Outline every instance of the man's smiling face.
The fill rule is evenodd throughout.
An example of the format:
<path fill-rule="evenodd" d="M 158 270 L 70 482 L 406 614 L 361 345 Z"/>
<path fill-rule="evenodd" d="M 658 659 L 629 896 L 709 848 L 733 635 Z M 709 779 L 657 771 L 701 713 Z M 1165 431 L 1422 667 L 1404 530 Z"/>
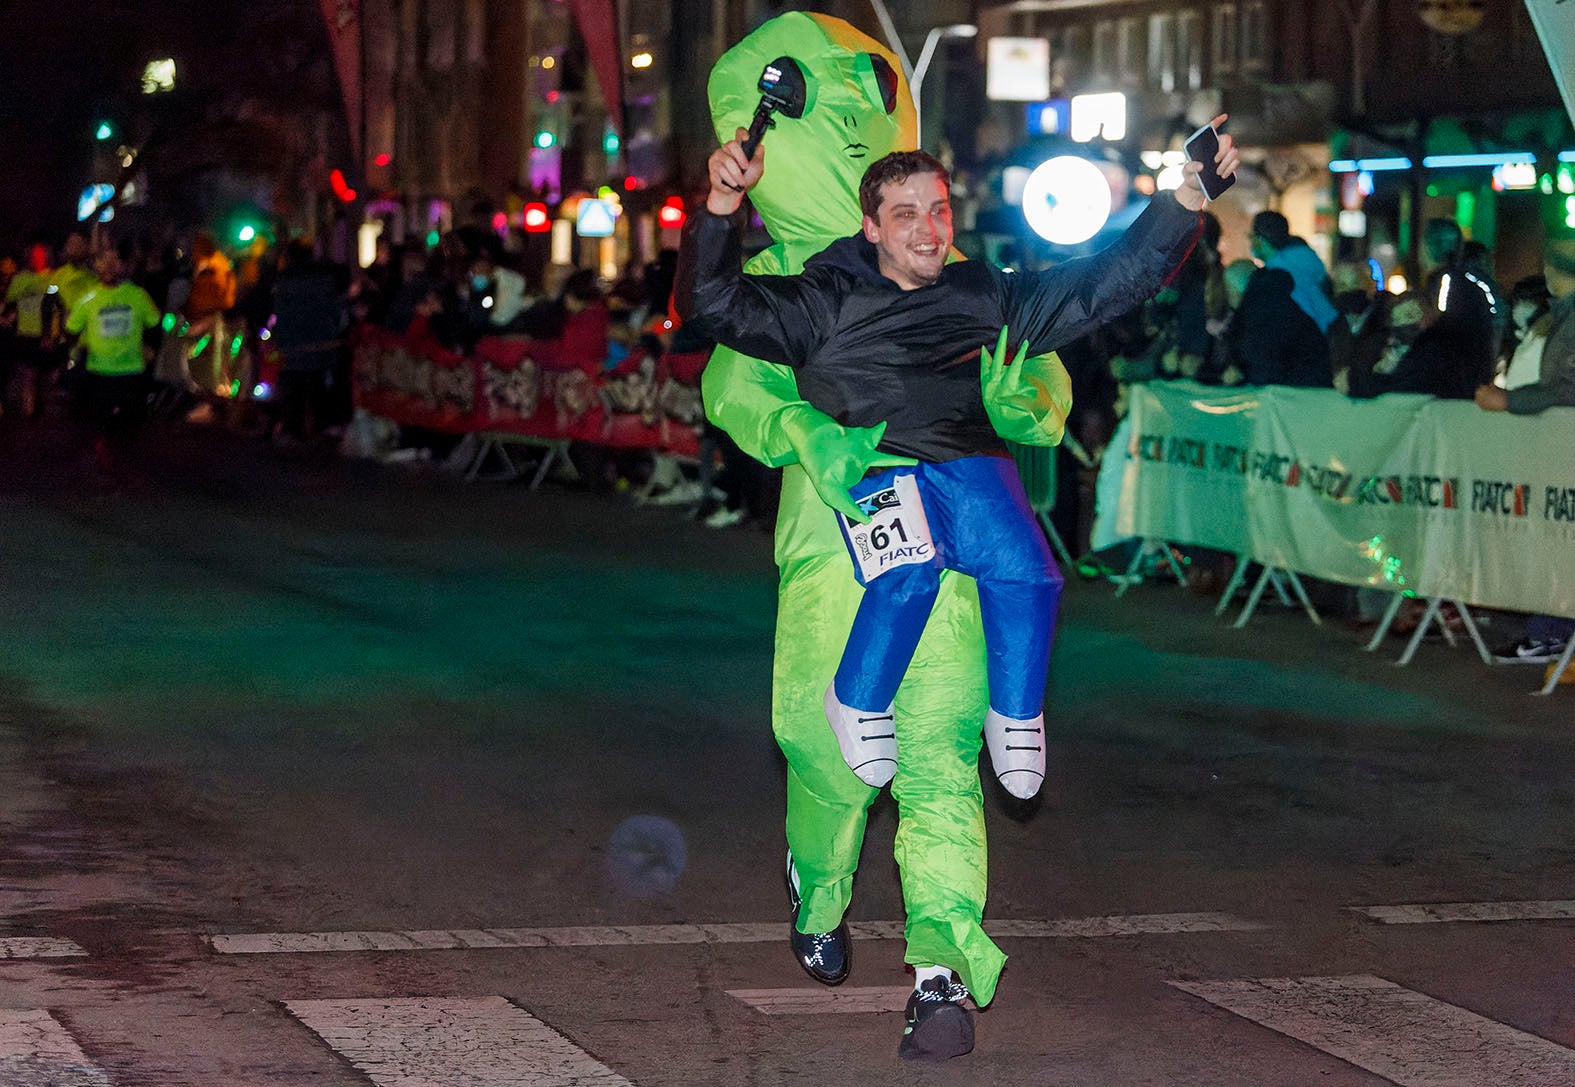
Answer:
<path fill-rule="evenodd" d="M 874 217 L 864 216 L 863 228 L 866 238 L 875 245 L 881 273 L 904 290 L 910 290 L 936 283 L 944 267 L 953 237 L 952 216 L 947 183 L 936 173 L 922 172 L 912 174 L 900 181 L 887 182 L 880 187 L 881 200 Z"/>

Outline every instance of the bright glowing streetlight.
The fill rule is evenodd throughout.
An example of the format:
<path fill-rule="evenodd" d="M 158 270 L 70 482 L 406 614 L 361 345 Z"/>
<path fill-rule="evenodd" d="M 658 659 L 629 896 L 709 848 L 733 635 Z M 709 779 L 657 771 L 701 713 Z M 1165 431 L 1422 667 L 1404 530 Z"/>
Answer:
<path fill-rule="evenodd" d="M 919 57 L 913 68 L 910 84 L 910 90 L 915 105 L 917 137 L 921 145 L 923 141 L 921 87 L 939 41 L 944 38 L 971 38 L 977 35 L 978 27 L 972 24 L 954 24 L 931 29 L 927 35 Z"/>
<path fill-rule="evenodd" d="M 144 94 L 152 94 L 171 91 L 175 88 L 176 74 L 176 64 L 172 58 L 160 58 L 152 61 L 147 64 L 142 75 L 141 86 Z"/>

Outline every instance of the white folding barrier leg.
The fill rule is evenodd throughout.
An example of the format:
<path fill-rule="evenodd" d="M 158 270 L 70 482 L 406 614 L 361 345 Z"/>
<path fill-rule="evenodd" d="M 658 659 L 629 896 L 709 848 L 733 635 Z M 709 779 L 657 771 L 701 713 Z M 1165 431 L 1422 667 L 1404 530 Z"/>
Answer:
<path fill-rule="evenodd" d="M 545 450 L 539 465 L 529 485 L 529 489 L 533 491 L 537 489 L 546 476 L 555 459 L 563 454 L 564 447 L 562 443 L 547 446 Z"/>
<path fill-rule="evenodd" d="M 1401 656 L 1397 662 L 1397 666 L 1403 666 L 1408 665 L 1415 655 L 1425 634 L 1428 627 L 1437 617 L 1443 601 L 1440 597 L 1430 598 L 1423 618 L 1418 624 Z"/>
<path fill-rule="evenodd" d="M 1402 592 L 1394 593 L 1382 619 L 1374 633 L 1372 639 L 1363 647 L 1365 652 L 1375 652 L 1383 642 L 1399 611 L 1406 598 Z"/>
<path fill-rule="evenodd" d="M 1311 604 L 1303 585 L 1295 571 L 1287 568 L 1285 572 L 1290 582 L 1296 597 L 1312 622 L 1316 625 L 1321 625 L 1321 619 L 1316 610 Z"/>
<path fill-rule="evenodd" d="M 1215 615 L 1220 616 L 1226 611 L 1235 594 L 1241 587 L 1245 580 L 1246 572 L 1251 561 L 1245 553 L 1237 556 L 1234 571 L 1215 607 Z"/>
<path fill-rule="evenodd" d="M 1572 656 L 1575 656 L 1575 638 L 1571 638 L 1567 642 L 1563 653 L 1553 669 L 1545 685 L 1539 690 L 1533 693 L 1540 696 L 1547 696 L 1552 694 L 1559 684 L 1564 672 L 1570 667 Z"/>
<path fill-rule="evenodd" d="M 1463 623 L 1480 657 L 1484 663 L 1490 666 L 1494 663 L 1491 655 L 1481 635 L 1477 624 L 1466 606 L 1459 600 L 1452 601 L 1460 615 Z"/>
<path fill-rule="evenodd" d="M 1136 546 L 1133 556 L 1122 582 L 1114 595 L 1119 599 L 1140 577 L 1138 571 L 1144 559 L 1146 540 Z"/>
<path fill-rule="evenodd" d="M 1239 616 L 1233 624 L 1233 629 L 1241 629 L 1247 624 L 1259 603 L 1263 594 L 1273 575 L 1273 567 L 1264 566 L 1261 573 L 1250 594 L 1247 602 Z"/>
<path fill-rule="evenodd" d="M 1064 569 L 1070 571 L 1075 567 L 1075 563 L 1064 541 L 1054 526 L 1048 513 L 1040 512 L 1038 518 L 1055 552 L 1062 560 Z"/>
<path fill-rule="evenodd" d="M 1282 606 L 1289 608 L 1293 606 L 1293 601 L 1285 587 L 1284 580 L 1281 576 L 1281 568 L 1271 568 L 1270 585 L 1274 590 L 1278 599 Z"/>
<path fill-rule="evenodd" d="M 477 479 L 484 464 L 497 445 L 496 440 L 488 436 L 482 436 L 477 441 L 475 454 L 464 475 L 465 482 L 473 482 Z"/>
<path fill-rule="evenodd" d="M 1163 553 L 1172 571 L 1180 585 L 1184 586 L 1188 583 L 1184 572 L 1176 556 L 1175 551 L 1168 541 L 1159 541 Z"/>

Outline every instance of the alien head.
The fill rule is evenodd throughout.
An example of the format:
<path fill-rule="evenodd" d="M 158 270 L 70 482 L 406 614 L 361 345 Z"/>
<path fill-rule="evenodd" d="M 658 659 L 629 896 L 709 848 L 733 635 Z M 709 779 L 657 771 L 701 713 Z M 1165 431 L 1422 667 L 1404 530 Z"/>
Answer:
<path fill-rule="evenodd" d="M 779 241 L 851 235 L 859 229 L 858 185 L 869 164 L 891 152 L 916 147 L 915 111 L 897 60 L 891 52 L 844 21 L 819 13 L 789 12 L 768 21 L 723 55 L 711 72 L 708 88 L 713 123 L 720 141 L 733 139 L 737 128 L 747 128 L 761 99 L 759 84 L 765 65 L 784 55 L 796 60 L 806 79 L 806 101 L 802 117 L 795 119 L 778 112 L 764 138 L 767 172 L 750 196 L 772 236 Z"/>

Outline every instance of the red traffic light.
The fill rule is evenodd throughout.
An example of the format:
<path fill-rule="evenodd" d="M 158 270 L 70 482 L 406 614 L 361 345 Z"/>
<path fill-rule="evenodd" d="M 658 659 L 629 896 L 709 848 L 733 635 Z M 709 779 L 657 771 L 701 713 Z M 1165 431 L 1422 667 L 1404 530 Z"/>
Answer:
<path fill-rule="evenodd" d="M 686 218 L 682 197 L 673 196 L 666 199 L 657 214 L 658 223 L 663 228 L 681 228 L 684 224 Z"/>
<path fill-rule="evenodd" d="M 524 230 L 528 233 L 545 233 L 551 231 L 551 219 L 546 204 L 538 202 L 533 202 L 525 205 L 522 216 L 522 223 Z"/>
<path fill-rule="evenodd" d="M 336 197 L 341 201 L 347 203 L 353 202 L 357 197 L 357 192 L 349 186 L 342 171 L 336 168 L 331 171 L 329 179 L 331 187 Z"/>

